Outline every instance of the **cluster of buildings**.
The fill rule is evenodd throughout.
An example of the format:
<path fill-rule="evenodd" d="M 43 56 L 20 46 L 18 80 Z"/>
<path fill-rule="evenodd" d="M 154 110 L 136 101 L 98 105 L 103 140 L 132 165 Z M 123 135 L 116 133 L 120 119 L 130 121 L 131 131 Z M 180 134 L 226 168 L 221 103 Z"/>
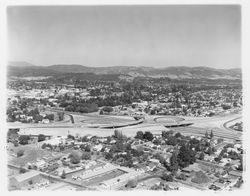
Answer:
<path fill-rule="evenodd" d="M 168 89 L 167 93 L 161 94 L 163 93 L 155 94 L 152 88 L 147 92 L 144 88 L 140 93 L 141 97 L 137 97 L 139 90 L 138 92 L 133 89 L 127 89 L 116 82 L 111 84 L 99 83 L 88 84 L 85 88 L 79 88 L 74 85 L 62 84 L 60 86 L 50 85 L 45 82 L 47 86 L 43 89 L 41 85 L 30 86 L 30 88 L 17 88 L 12 85 L 9 86 L 8 93 L 8 105 L 11 105 L 19 99 L 30 99 L 37 107 L 52 106 L 50 107 L 60 108 L 60 103 L 65 101 L 94 100 L 101 105 L 110 104 L 109 98 L 114 105 L 112 113 L 122 115 L 144 115 L 145 113 L 149 114 L 189 116 L 209 117 L 218 114 L 241 110 L 242 106 L 242 94 L 241 89 L 233 89 L 229 88 L 213 90 L 209 89 L 208 90 L 190 91 L 183 91 L 172 92 Z M 118 98 L 125 95 L 127 95 L 121 99 L 126 102 L 127 96 L 130 96 L 128 104 L 117 104 L 121 102 Z M 153 96 L 148 100 L 147 96 Z M 132 101 L 136 99 L 137 101 Z"/>
<path fill-rule="evenodd" d="M 130 146 L 131 150 L 119 152 L 113 152 L 113 145 L 116 145 L 118 140 L 113 137 L 99 137 L 88 135 L 82 138 L 77 136 L 59 137 L 53 137 L 38 143 L 37 147 L 46 151 L 53 152 L 50 156 L 37 159 L 33 162 L 28 162 L 23 166 L 28 172 L 33 171 L 27 175 L 21 174 L 11 179 L 10 184 L 21 184 L 17 187 L 27 186 L 40 187 L 50 187 L 51 182 L 48 180 L 48 176 L 52 177 L 56 182 L 60 181 L 72 183 L 76 187 L 82 187 L 98 190 L 115 190 L 124 187 L 130 180 L 139 181 L 145 177 L 160 175 L 167 170 L 163 164 L 171 164 L 172 153 L 178 151 L 178 146 L 169 144 L 167 139 L 160 135 L 155 135 L 151 141 L 135 138 L 127 138 L 126 144 Z M 196 164 L 201 166 L 192 166 L 179 170 L 177 176 L 184 175 L 185 179 L 178 180 L 178 182 L 204 189 L 222 190 L 234 187 L 242 178 L 242 172 L 238 170 L 242 156 L 243 150 L 241 142 L 229 143 L 217 138 L 206 138 L 199 136 L 183 137 L 186 141 L 190 140 L 199 141 L 201 144 L 209 142 L 210 146 L 205 149 L 205 154 L 204 158 L 200 160 L 200 153 L 196 153 L 197 159 Z M 202 165 L 210 169 L 204 170 L 209 179 L 209 183 L 201 185 L 193 183 L 191 180 L 196 172 L 201 171 Z M 80 158 L 79 163 L 72 163 L 71 154 L 74 151 L 83 152 L 90 155 L 86 158 Z M 131 164 L 124 165 L 127 156 L 131 156 L 129 160 Z M 142 154 L 130 154 L 134 149 L 136 153 L 144 152 Z M 208 148 L 214 148 L 213 152 L 208 152 Z M 111 158 L 106 157 L 107 154 L 112 152 Z M 47 181 L 40 181 L 46 176 Z M 229 172 L 224 168 L 230 168 Z M 113 159 L 115 157 L 119 158 Z"/>

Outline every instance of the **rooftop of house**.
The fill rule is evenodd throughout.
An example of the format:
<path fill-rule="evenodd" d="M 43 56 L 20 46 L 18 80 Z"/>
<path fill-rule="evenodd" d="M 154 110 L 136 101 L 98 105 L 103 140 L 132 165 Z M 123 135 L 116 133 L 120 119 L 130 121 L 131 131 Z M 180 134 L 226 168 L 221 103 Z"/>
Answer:
<path fill-rule="evenodd" d="M 14 177 L 14 179 L 20 183 L 26 180 L 28 180 L 34 177 L 39 175 L 40 173 L 41 172 L 37 171 L 32 170 L 27 172 Z"/>

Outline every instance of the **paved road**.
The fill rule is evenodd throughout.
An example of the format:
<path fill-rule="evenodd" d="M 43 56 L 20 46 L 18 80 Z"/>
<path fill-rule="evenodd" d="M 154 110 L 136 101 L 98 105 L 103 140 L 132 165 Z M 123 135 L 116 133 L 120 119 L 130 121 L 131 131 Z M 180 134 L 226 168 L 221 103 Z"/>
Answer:
<path fill-rule="evenodd" d="M 87 124 L 81 121 L 87 118 L 96 117 L 96 116 L 88 114 L 82 114 L 66 112 L 66 114 L 72 116 L 74 123 L 70 122 L 47 124 L 30 124 L 16 123 L 8 124 L 8 128 L 19 128 L 22 130 L 33 135 L 46 132 L 46 134 L 57 135 L 65 135 L 69 131 L 73 133 L 86 134 L 95 134 L 105 136 L 113 134 L 114 129 L 103 129 L 96 127 L 91 128 L 87 126 Z M 230 139 L 241 139 L 241 133 L 232 130 L 227 127 L 226 124 L 242 117 L 242 114 L 232 114 L 230 115 L 221 116 L 213 117 L 181 117 L 185 119 L 180 122 L 185 123 L 193 123 L 194 126 L 173 128 L 173 130 L 188 134 L 197 135 L 204 135 L 206 131 L 210 131 L 212 129 L 215 136 Z M 155 122 L 155 119 L 164 118 L 170 118 L 172 121 L 175 117 L 171 116 L 153 116 L 147 115 L 145 121 L 141 124 L 122 128 L 124 134 L 128 134 L 129 137 L 135 135 L 138 130 L 150 129 L 154 134 L 166 129 L 161 125 L 165 124 Z M 180 118 L 176 117 L 178 119 Z"/>
<path fill-rule="evenodd" d="M 224 128 L 230 131 L 235 131 L 235 130 L 230 128 L 231 125 L 235 123 L 240 119 L 242 119 L 242 117 L 238 117 L 238 118 L 233 119 L 224 123 L 223 126 Z"/>

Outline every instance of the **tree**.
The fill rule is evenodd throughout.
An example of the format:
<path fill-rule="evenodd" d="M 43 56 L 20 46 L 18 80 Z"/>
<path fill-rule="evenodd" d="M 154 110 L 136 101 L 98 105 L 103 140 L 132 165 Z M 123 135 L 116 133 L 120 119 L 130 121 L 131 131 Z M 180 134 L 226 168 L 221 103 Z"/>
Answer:
<path fill-rule="evenodd" d="M 178 171 L 179 168 L 177 156 L 177 152 L 173 152 L 172 157 L 171 155 L 170 162 L 169 171 L 174 172 Z"/>
<path fill-rule="evenodd" d="M 100 110 L 99 114 L 102 115 L 104 114 L 103 110 Z"/>
<path fill-rule="evenodd" d="M 137 182 L 134 180 L 129 180 L 125 186 L 125 187 L 134 188 L 137 186 Z"/>
<path fill-rule="evenodd" d="M 162 136 L 163 138 L 167 138 L 173 135 L 174 132 L 171 130 L 169 131 L 162 131 Z"/>
<path fill-rule="evenodd" d="M 212 139 L 214 136 L 212 129 L 210 133 L 210 138 Z"/>
<path fill-rule="evenodd" d="M 110 136 L 109 136 L 106 138 L 107 140 L 108 145 L 111 141 L 112 140 Z"/>
<path fill-rule="evenodd" d="M 109 160 L 113 158 L 113 154 L 110 152 L 106 153 L 105 154 L 105 159 Z"/>
<path fill-rule="evenodd" d="M 83 152 L 82 155 L 81 159 L 82 158 L 84 160 L 90 160 L 91 158 L 91 154 L 86 152 Z"/>
<path fill-rule="evenodd" d="M 43 143 L 41 147 L 43 149 L 45 149 L 47 147 L 46 143 Z"/>
<path fill-rule="evenodd" d="M 206 138 L 208 138 L 208 134 L 206 130 L 205 137 Z"/>
<path fill-rule="evenodd" d="M 114 132 L 114 137 L 119 140 L 123 140 L 124 137 L 121 131 L 118 131 L 117 128 Z"/>
<path fill-rule="evenodd" d="M 19 138 L 19 142 L 21 145 L 25 145 L 28 144 L 29 140 L 30 140 L 30 136 L 26 135 L 21 135 Z"/>
<path fill-rule="evenodd" d="M 144 151 L 143 150 L 131 149 L 131 152 L 133 156 L 138 157 L 143 155 L 144 153 Z"/>
<path fill-rule="evenodd" d="M 65 179 L 66 177 L 65 169 L 64 171 L 63 169 L 61 176 L 62 179 Z"/>
<path fill-rule="evenodd" d="M 103 111 L 109 113 L 113 111 L 113 108 L 110 106 L 104 106 L 102 109 Z"/>
<path fill-rule="evenodd" d="M 242 159 L 240 159 L 240 164 L 237 168 L 237 170 L 242 171 L 243 171 L 243 168 Z"/>
<path fill-rule="evenodd" d="M 44 141 L 46 139 L 45 135 L 41 134 L 39 134 L 38 137 L 38 142 Z"/>
<path fill-rule="evenodd" d="M 202 151 L 199 156 L 200 161 L 201 160 L 204 160 L 205 155 Z"/>
<path fill-rule="evenodd" d="M 183 168 L 189 166 L 189 165 L 194 163 L 196 159 L 195 156 L 196 155 L 195 151 L 194 151 L 190 149 L 186 146 L 182 146 L 179 151 L 179 153 L 177 157 L 178 163 L 181 168 Z"/>
<path fill-rule="evenodd" d="M 182 173 L 181 174 L 176 177 L 176 178 L 181 180 L 186 181 L 187 177 Z"/>
<path fill-rule="evenodd" d="M 61 121 L 64 119 L 64 112 L 57 112 L 58 120 Z"/>
<path fill-rule="evenodd" d="M 84 146 L 85 153 L 86 152 L 90 152 L 91 150 L 90 146 L 88 145 Z"/>
<path fill-rule="evenodd" d="M 81 153 L 78 151 L 72 151 L 70 155 L 69 156 L 71 163 L 76 164 L 80 163 L 81 157 Z"/>
<path fill-rule="evenodd" d="M 68 139 L 76 140 L 75 139 L 75 137 L 74 136 L 69 134 L 67 137 L 68 137 Z"/>
<path fill-rule="evenodd" d="M 24 155 L 24 150 L 20 149 L 17 153 L 17 157 L 20 157 Z"/>
<path fill-rule="evenodd" d="M 22 167 L 21 167 L 19 171 L 20 174 L 21 172 L 21 174 L 26 172 L 26 169 Z"/>
<path fill-rule="evenodd" d="M 112 144 L 111 151 L 114 152 L 124 152 L 124 151 L 126 147 L 124 144 L 125 143 L 121 140 L 118 140 L 113 146 Z"/>
<path fill-rule="evenodd" d="M 179 132 L 175 134 L 176 139 L 177 138 L 181 138 L 182 137 L 181 132 L 180 134 Z"/>
<path fill-rule="evenodd" d="M 220 156 L 217 157 L 216 158 L 215 156 L 214 161 L 219 162 L 220 162 L 222 157 Z"/>
<path fill-rule="evenodd" d="M 152 141 L 153 139 L 153 134 L 151 132 L 147 131 L 146 131 L 143 136 L 143 138 L 149 141 Z"/>
<path fill-rule="evenodd" d="M 11 140 L 12 141 L 17 139 L 18 137 L 18 135 L 19 129 L 9 129 L 7 133 L 7 138 Z"/>
<path fill-rule="evenodd" d="M 47 119 L 51 121 L 55 120 L 54 119 L 54 114 L 46 114 L 45 119 Z"/>
<path fill-rule="evenodd" d="M 143 135 L 144 135 L 142 131 L 138 131 L 136 134 L 135 138 L 142 140 L 143 140 Z"/>
<path fill-rule="evenodd" d="M 229 105 L 222 104 L 221 107 L 222 105 L 223 110 L 226 110 L 231 109 L 231 106 Z"/>
<path fill-rule="evenodd" d="M 88 142 L 90 140 L 86 137 L 88 136 L 84 136 L 83 138 L 82 136 L 82 142 Z"/>
<path fill-rule="evenodd" d="M 172 145 L 173 146 L 177 145 L 178 141 L 176 137 L 172 136 L 170 136 L 167 141 L 166 144 L 168 145 Z"/>
<path fill-rule="evenodd" d="M 171 174 L 169 174 L 165 172 L 164 174 L 163 172 L 162 179 L 166 181 L 173 182 L 173 175 Z"/>
<path fill-rule="evenodd" d="M 154 144 L 156 145 L 160 145 L 161 143 L 162 142 L 158 139 L 156 137 L 153 141 Z"/>

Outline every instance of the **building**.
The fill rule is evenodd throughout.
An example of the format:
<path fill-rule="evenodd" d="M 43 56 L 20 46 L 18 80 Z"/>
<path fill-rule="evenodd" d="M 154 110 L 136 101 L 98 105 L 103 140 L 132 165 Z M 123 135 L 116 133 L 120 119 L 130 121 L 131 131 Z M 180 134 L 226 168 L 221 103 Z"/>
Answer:
<path fill-rule="evenodd" d="M 22 188 L 28 186 L 32 184 L 38 183 L 41 179 L 40 173 L 39 171 L 31 170 L 25 173 L 21 174 L 20 174 L 10 179 L 10 183 L 17 187 L 18 188 Z"/>

